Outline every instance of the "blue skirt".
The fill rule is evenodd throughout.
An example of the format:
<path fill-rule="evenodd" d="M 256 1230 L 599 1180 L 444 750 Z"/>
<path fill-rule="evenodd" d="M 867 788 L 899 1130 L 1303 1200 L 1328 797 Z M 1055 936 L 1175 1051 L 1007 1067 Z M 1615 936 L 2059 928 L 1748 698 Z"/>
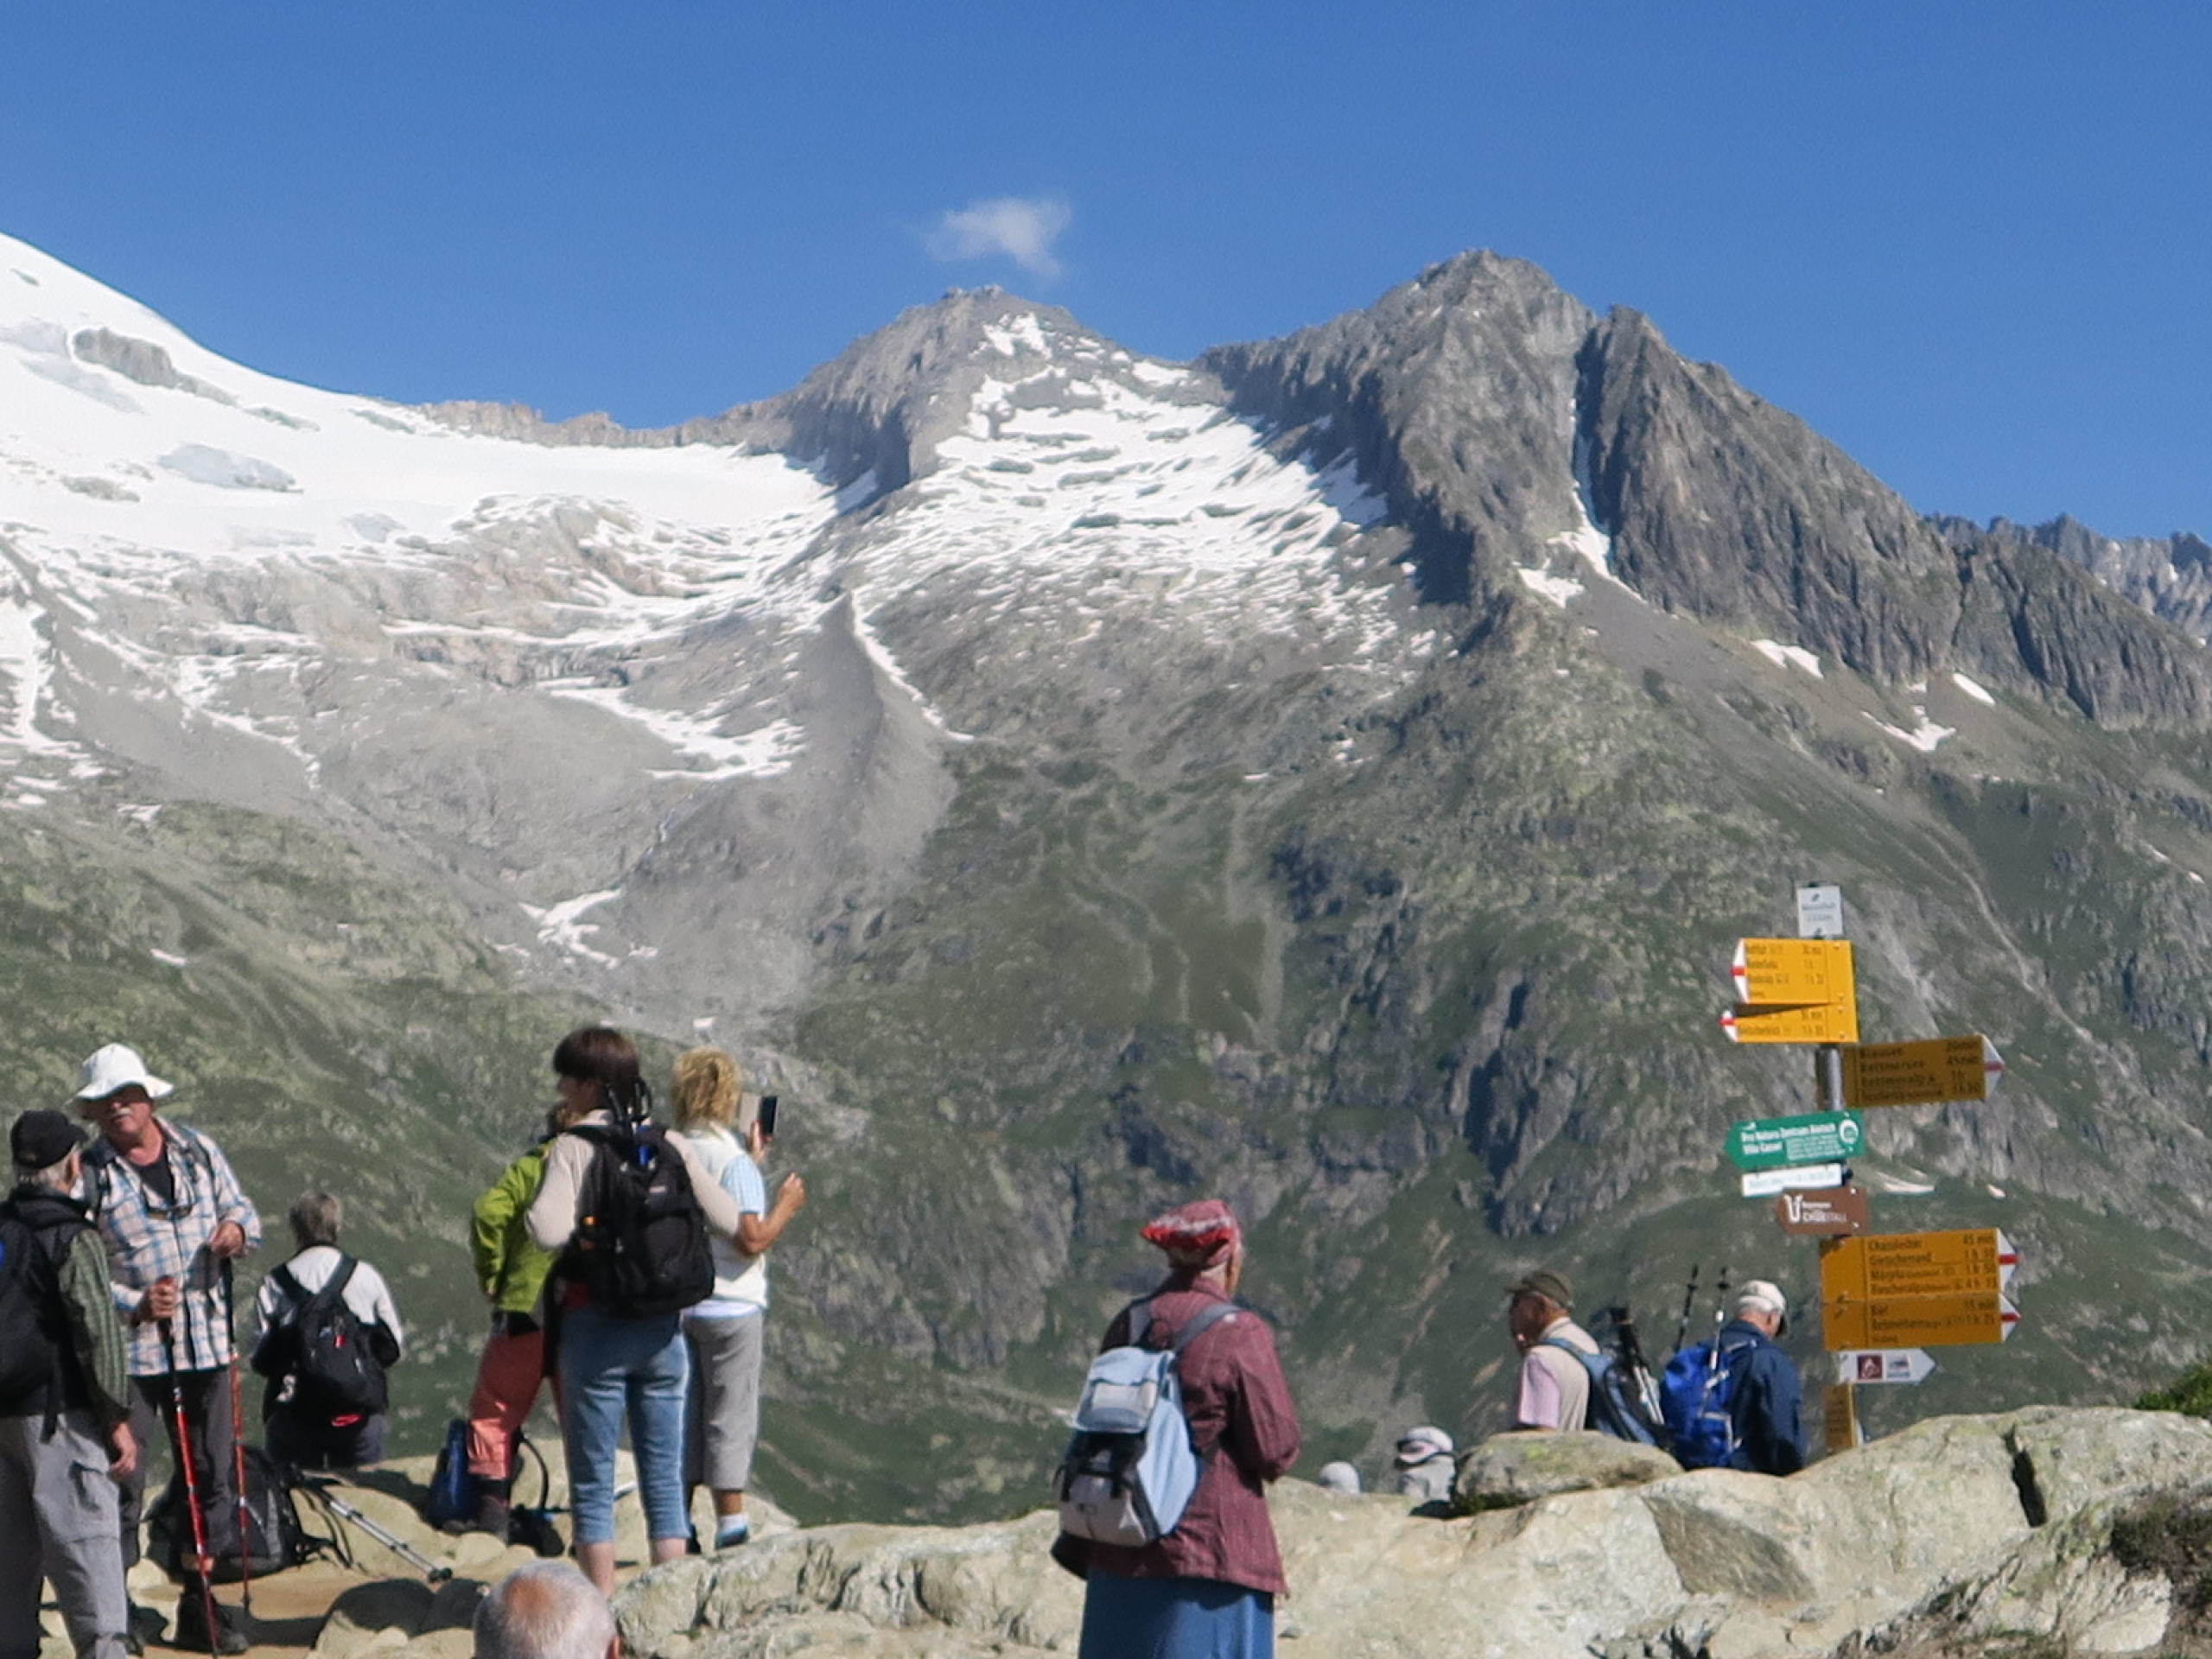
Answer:
<path fill-rule="evenodd" d="M 1229 1583 L 1193 1578 L 1140 1579 L 1120 1577 L 1093 1570 L 1088 1576 L 1078 1659 L 1274 1659 L 1273 1595 Z"/>

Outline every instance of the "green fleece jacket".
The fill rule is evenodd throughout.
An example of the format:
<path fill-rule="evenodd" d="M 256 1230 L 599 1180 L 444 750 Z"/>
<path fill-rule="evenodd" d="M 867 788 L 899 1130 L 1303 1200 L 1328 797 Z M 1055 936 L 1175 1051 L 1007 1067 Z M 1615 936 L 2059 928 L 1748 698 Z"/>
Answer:
<path fill-rule="evenodd" d="M 526 1215 L 542 1182 L 548 1143 L 542 1141 L 516 1160 L 478 1200 L 473 1211 L 472 1255 L 480 1288 L 499 1313 L 534 1314 L 556 1255 L 531 1243 L 526 1225 Z"/>

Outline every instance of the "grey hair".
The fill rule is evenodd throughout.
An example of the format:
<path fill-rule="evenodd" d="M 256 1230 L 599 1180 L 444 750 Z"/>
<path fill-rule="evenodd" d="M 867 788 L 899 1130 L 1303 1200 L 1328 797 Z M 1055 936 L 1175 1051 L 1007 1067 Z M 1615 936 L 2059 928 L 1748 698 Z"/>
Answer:
<path fill-rule="evenodd" d="M 302 1194 L 291 1205 L 288 1219 L 296 1243 L 302 1249 L 315 1245 L 335 1245 L 342 1222 L 342 1207 L 338 1198 L 324 1191 L 311 1191 Z"/>
<path fill-rule="evenodd" d="M 616 1624 L 607 1599 L 578 1569 L 565 1561 L 541 1560 L 523 1566 L 494 1587 L 480 1605 L 474 1619 L 474 1659 L 607 1659 L 616 1640 Z"/>
<path fill-rule="evenodd" d="M 79 1176 L 73 1154 L 46 1167 L 35 1169 L 19 1164 L 14 1166 L 15 1179 L 18 1185 L 27 1185 L 42 1190 L 67 1194 L 73 1192 Z"/>

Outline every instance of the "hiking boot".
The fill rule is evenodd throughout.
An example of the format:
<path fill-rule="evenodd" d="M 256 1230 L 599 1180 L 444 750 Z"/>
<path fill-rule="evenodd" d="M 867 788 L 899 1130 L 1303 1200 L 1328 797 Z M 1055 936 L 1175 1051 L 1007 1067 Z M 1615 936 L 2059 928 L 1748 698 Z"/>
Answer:
<path fill-rule="evenodd" d="M 740 1518 L 733 1523 L 725 1523 L 718 1526 L 714 1548 L 718 1553 L 734 1550 L 747 1543 L 750 1536 L 749 1522 Z"/>
<path fill-rule="evenodd" d="M 166 1619 L 157 1609 L 128 1603 L 124 1641 L 126 1650 L 135 1656 L 143 1654 L 148 1642 L 160 1642 L 166 1629 Z"/>
<path fill-rule="evenodd" d="M 211 1640 L 206 1624 L 207 1599 L 194 1587 L 188 1584 L 180 1602 L 175 1634 L 170 1644 L 180 1650 L 225 1656 L 244 1655 L 251 1645 L 232 1610 L 219 1604 L 214 1606 L 216 1629 Z"/>
<path fill-rule="evenodd" d="M 512 1525 L 512 1509 L 508 1496 L 486 1491 L 480 1495 L 470 1526 L 471 1529 L 492 1534 L 496 1538 L 504 1541 L 509 1539 Z"/>

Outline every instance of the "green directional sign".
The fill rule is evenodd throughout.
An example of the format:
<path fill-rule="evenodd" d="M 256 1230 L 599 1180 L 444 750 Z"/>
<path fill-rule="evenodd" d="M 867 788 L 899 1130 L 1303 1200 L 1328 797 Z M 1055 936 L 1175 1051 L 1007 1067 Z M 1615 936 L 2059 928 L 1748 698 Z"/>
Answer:
<path fill-rule="evenodd" d="M 1863 1147 L 1863 1128 L 1856 1112 L 1842 1111 L 1748 1121 L 1732 1125 L 1726 1150 L 1729 1158 L 1741 1170 L 1751 1172 L 1791 1166 L 1849 1162 L 1857 1156 Z"/>

